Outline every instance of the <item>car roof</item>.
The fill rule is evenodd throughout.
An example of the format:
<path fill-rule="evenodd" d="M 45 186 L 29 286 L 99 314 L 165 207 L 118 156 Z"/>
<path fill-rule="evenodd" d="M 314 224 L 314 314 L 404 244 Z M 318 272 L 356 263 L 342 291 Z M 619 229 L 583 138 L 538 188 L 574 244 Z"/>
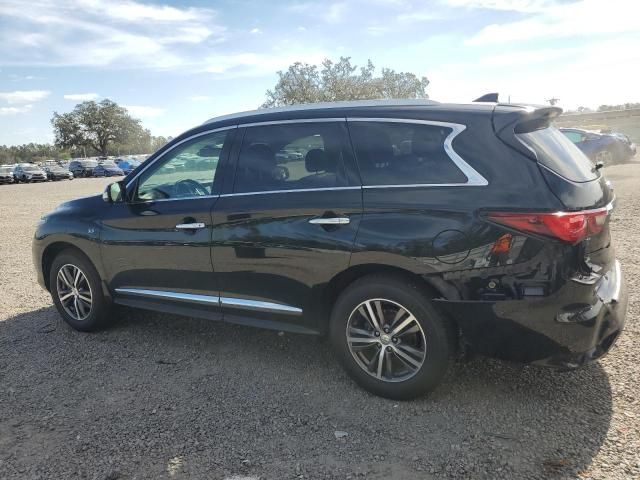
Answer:
<path fill-rule="evenodd" d="M 527 104 L 507 104 L 495 102 L 443 103 L 428 99 L 378 99 L 376 100 L 363 100 L 301 104 L 272 108 L 264 108 L 214 117 L 201 124 L 202 126 L 214 123 L 232 124 L 234 120 L 243 120 L 248 123 L 255 122 L 264 122 L 288 119 L 294 120 L 304 118 L 338 117 L 347 115 L 378 114 L 383 112 L 407 108 L 409 112 L 423 109 L 433 111 L 456 113 L 480 112 L 491 113 L 498 106 L 508 109 L 525 109 L 538 108 L 539 106 Z"/>

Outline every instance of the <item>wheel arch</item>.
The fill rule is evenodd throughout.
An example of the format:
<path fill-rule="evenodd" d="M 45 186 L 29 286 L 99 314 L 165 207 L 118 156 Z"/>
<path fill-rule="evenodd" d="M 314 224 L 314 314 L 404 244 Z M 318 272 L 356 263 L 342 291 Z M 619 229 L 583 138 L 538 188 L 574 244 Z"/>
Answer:
<path fill-rule="evenodd" d="M 63 241 L 57 241 L 50 244 L 44 249 L 41 260 L 41 267 L 46 288 L 50 291 L 50 271 L 54 260 L 62 251 L 71 250 L 80 255 L 88 262 L 99 272 L 97 266 L 85 252 L 77 246 L 71 243 Z"/>
<path fill-rule="evenodd" d="M 351 284 L 361 278 L 370 275 L 386 275 L 403 278 L 413 282 L 424 290 L 425 294 L 435 298 L 443 298 L 449 300 L 460 300 L 460 294 L 456 288 L 439 276 L 423 276 L 399 267 L 382 264 L 361 264 L 350 267 L 334 276 L 325 286 L 315 307 L 319 329 L 325 334 L 327 330 L 329 318 L 334 304 L 341 292 Z M 449 321 L 455 324 L 454 320 L 448 317 Z"/>

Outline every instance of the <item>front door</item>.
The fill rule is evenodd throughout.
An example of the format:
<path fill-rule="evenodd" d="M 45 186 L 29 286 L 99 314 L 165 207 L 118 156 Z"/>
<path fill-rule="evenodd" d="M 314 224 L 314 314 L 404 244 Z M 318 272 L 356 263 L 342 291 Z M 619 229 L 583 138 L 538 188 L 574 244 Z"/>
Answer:
<path fill-rule="evenodd" d="M 321 308 L 322 300 L 316 292 L 340 272 L 348 268 L 352 249 L 362 212 L 362 194 L 355 168 L 345 122 L 338 120 L 316 120 L 257 125 L 239 130 L 238 137 L 243 137 L 236 165 L 235 181 L 215 205 L 213 217 L 213 258 L 225 320 L 275 328 L 285 321 L 289 329 L 309 332 L 319 330 L 318 318 L 306 314 Z"/>
<path fill-rule="evenodd" d="M 213 276 L 211 257 L 211 238 L 212 232 L 211 211 L 217 200 L 221 183 L 221 165 L 227 155 L 235 129 L 202 133 L 180 142 L 160 156 L 127 187 L 127 203 L 113 203 L 103 222 L 101 234 L 103 262 L 108 275 L 107 282 L 114 289 L 116 301 L 136 306 L 139 302 L 154 303 L 161 302 L 169 312 L 178 302 L 181 307 L 205 308 L 215 312 L 218 306 L 217 297 L 218 289 Z"/>

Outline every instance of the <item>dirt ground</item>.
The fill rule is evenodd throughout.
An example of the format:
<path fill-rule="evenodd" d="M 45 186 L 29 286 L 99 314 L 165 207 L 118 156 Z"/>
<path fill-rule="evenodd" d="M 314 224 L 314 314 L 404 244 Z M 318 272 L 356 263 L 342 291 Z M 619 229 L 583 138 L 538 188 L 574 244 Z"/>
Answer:
<path fill-rule="evenodd" d="M 482 359 L 456 365 L 454 375 L 432 395 L 412 402 L 395 402 L 375 397 L 358 388 L 339 367 L 326 344 L 312 338 L 147 312 L 117 309 L 111 328 L 96 334 L 76 333 L 60 321 L 48 294 L 37 285 L 31 259 L 31 240 L 37 220 L 61 201 L 102 191 L 108 179 L 81 179 L 56 183 L 0 186 L 0 479 L 106 479 L 179 478 L 226 479 L 473 478 L 536 479 L 543 478 L 618 479 L 640 478 L 640 320 L 640 163 L 609 167 L 605 174 L 614 182 L 618 203 L 611 226 L 628 285 L 630 301 L 625 332 L 607 357 L 578 371 L 564 373 Z"/>

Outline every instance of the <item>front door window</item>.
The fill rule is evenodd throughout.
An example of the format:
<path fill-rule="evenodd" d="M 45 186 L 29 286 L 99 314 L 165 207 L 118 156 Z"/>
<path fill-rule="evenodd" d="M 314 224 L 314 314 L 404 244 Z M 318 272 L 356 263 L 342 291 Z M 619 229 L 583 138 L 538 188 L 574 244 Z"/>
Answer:
<path fill-rule="evenodd" d="M 168 153 L 147 171 L 140 176 L 136 193 L 136 200 L 143 201 L 192 198 L 219 194 L 214 189 L 214 181 L 221 153 L 231 129 L 197 137 L 175 148 Z"/>

